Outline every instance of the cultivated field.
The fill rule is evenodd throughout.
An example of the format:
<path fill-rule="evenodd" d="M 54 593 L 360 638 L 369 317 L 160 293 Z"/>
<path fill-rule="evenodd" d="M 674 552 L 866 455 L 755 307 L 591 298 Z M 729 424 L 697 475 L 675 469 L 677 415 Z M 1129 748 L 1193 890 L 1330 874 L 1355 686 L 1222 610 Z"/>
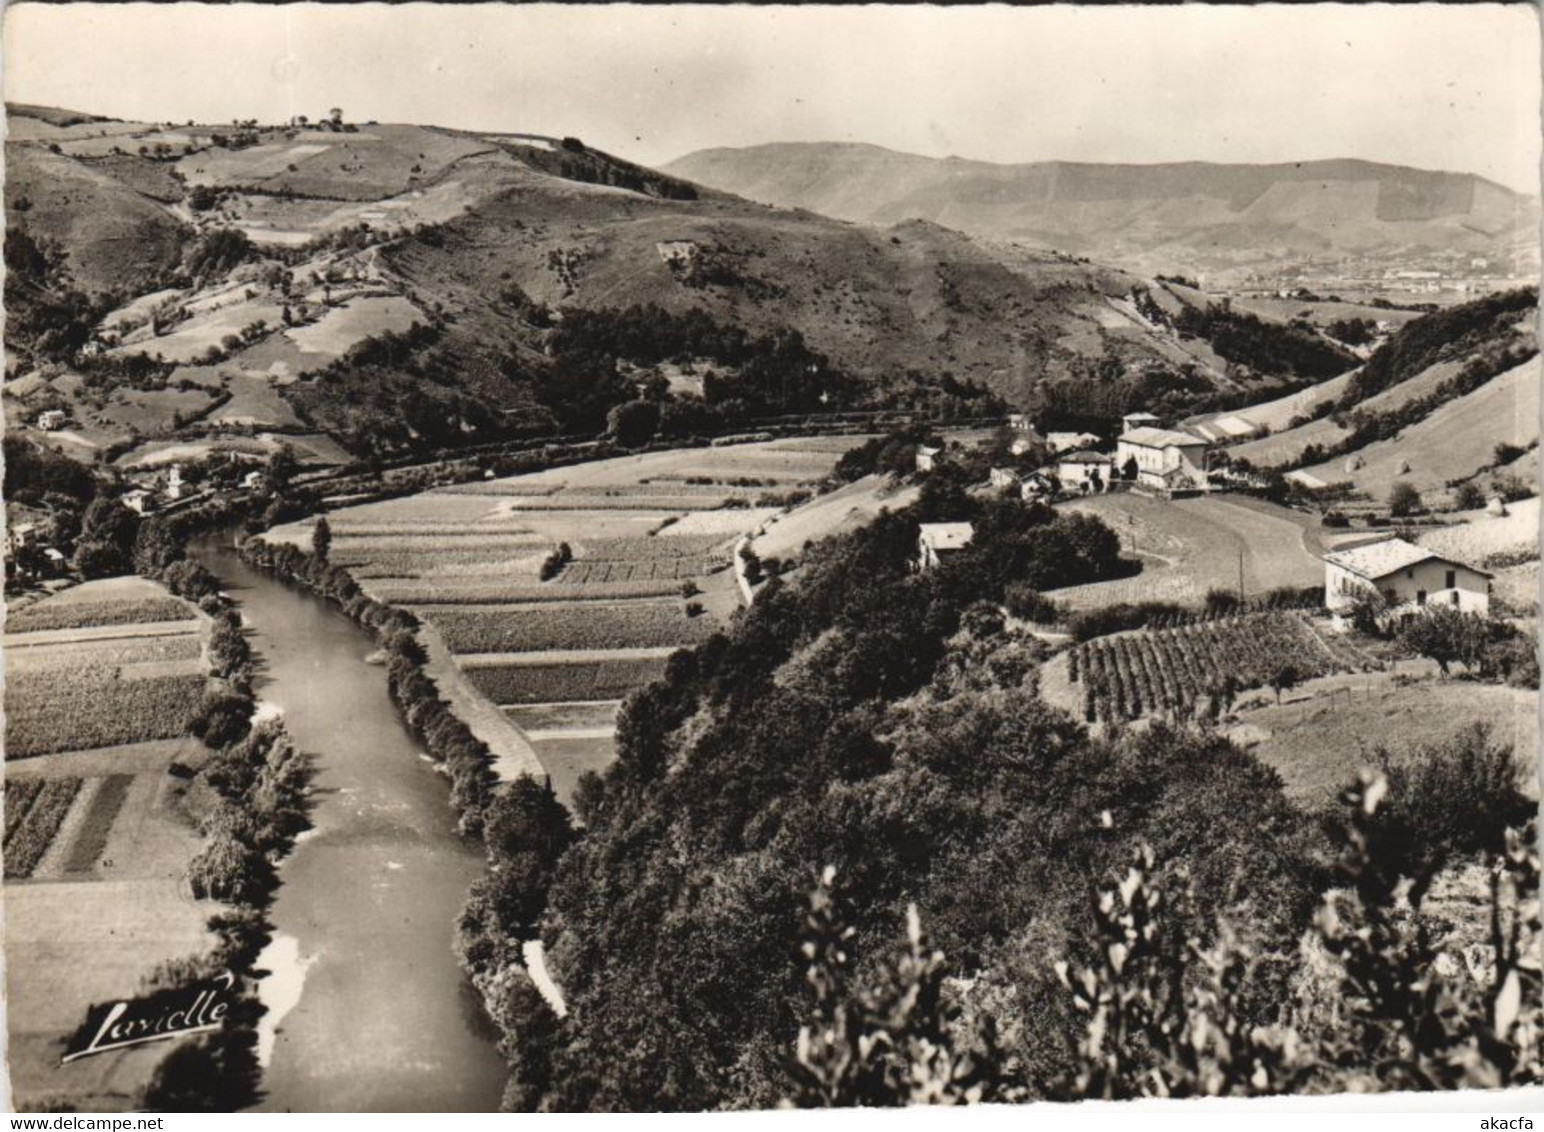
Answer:
<path fill-rule="evenodd" d="M 1298 512 L 1242 497 L 1206 497 L 1169 501 L 1127 493 L 1079 499 L 1063 505 L 1063 509 L 1097 515 L 1120 536 L 1128 555 L 1135 554 L 1145 565 L 1140 575 L 1057 590 L 1054 597 L 1080 610 L 1120 602 L 1156 600 L 1197 603 L 1213 588 L 1238 592 L 1241 578 L 1246 597 L 1284 586 L 1306 586 L 1323 582 L 1317 521 Z"/>
<path fill-rule="evenodd" d="M 160 963 L 207 950 L 213 942 L 204 925 L 216 906 L 193 900 L 184 881 L 187 864 L 201 843 L 195 816 L 204 802 L 190 795 L 186 774 L 202 766 L 208 752 L 184 732 L 207 687 L 203 655 L 207 619 L 154 584 L 136 577 L 88 582 L 32 605 L 9 619 L 4 644 L 7 716 L 4 850 L 10 1065 L 16 1105 L 30 1109 L 62 1103 L 89 1110 L 115 1110 L 131 1104 L 166 1050 L 154 1044 L 59 1066 L 63 1045 L 94 1003 L 137 993 L 144 976 Z"/>
<path fill-rule="evenodd" d="M 783 516 L 780 508 L 754 506 L 763 494 L 812 489 L 862 437 L 788 440 L 696 448 L 608 459 L 521 476 L 461 485 L 331 512 L 331 561 L 347 567 L 374 598 L 413 609 L 430 626 L 436 677 L 458 711 L 493 750 L 502 774 L 520 773 L 532 753 L 565 799 L 581 772 L 609 762 L 617 701 L 660 675 L 671 651 L 705 640 L 740 603 L 730 564 L 737 540 L 763 526 L 799 531 L 797 547 L 876 511 L 882 499 L 899 507 L 876 480 L 811 502 Z M 265 537 L 309 547 L 312 523 L 278 527 Z M 531 711 L 556 710 L 564 717 L 554 724 Z"/>
<path fill-rule="evenodd" d="M 1297 682 L 1342 671 L 1371 670 L 1382 666 L 1346 638 L 1329 631 L 1305 613 L 1272 612 L 1237 616 L 1165 629 L 1117 633 L 1078 645 L 1053 663 L 1066 666 L 1066 680 L 1075 687 L 1082 715 L 1089 722 L 1134 719 L 1160 712 L 1187 711 L 1217 693 L 1230 678 L 1238 691 L 1265 686 L 1283 665 L 1291 665 Z M 1044 679 L 1054 687 L 1055 674 Z"/>

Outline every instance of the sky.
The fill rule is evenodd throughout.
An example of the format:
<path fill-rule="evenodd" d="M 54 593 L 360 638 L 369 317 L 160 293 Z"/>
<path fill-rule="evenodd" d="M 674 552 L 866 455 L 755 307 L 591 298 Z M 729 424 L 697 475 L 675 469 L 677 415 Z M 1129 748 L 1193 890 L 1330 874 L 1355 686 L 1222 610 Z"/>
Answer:
<path fill-rule="evenodd" d="M 61 106 L 127 119 L 272 122 L 341 106 L 347 118 L 577 136 L 600 148 L 654 166 L 701 148 L 781 141 L 859 141 L 920 154 L 1012 163 L 1037 160 L 1266 162 L 1350 157 L 1480 174 L 1516 189 L 1538 192 L 1540 153 L 1540 51 L 1535 9 L 1524 5 L 1324 5 L 1138 8 L 622 6 L 120 5 L 20 3 L 7 9 L 4 31 L 6 100 Z"/>

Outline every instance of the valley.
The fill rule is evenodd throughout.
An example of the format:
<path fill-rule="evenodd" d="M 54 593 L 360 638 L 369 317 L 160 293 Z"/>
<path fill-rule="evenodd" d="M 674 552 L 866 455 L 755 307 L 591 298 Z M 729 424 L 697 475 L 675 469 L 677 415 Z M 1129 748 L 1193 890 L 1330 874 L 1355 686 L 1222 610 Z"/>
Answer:
<path fill-rule="evenodd" d="M 574 86 L 557 112 L 514 38 L 486 83 L 423 22 L 437 96 L 326 108 L 253 96 L 228 122 L 127 120 L 13 98 L 5 147 L 5 936 L 12 1103 L 23 1111 L 676 1112 L 1499 1089 L 1544 1082 L 1537 949 L 1539 507 L 1538 198 L 1477 174 L 1352 158 L 1296 160 L 1263 127 L 1302 114 L 1298 156 L 1338 152 L 1325 110 L 1280 105 L 1229 161 L 997 163 L 811 140 L 720 146 L 714 138 L 862 137 L 867 101 L 910 105 L 849 50 L 840 90 L 865 88 L 831 135 L 805 123 L 802 95 L 752 129 L 722 125 L 745 97 L 732 43 L 693 39 L 700 13 L 605 68 L 594 37 L 549 42 Z M 211 1030 L 61 1061 L 91 1010 L 219 981 L 232 1008 Z M 1055 152 L 1039 101 L 1002 99 L 985 117 L 1031 152 Z M 1208 80 L 1259 45 L 1236 35 L 1166 48 Z M 915 111 L 942 153 L 978 134 L 920 81 Z M 1030 77 L 1066 87 L 1068 130 L 1096 121 L 1102 93 L 1040 61 Z M 1391 113 L 1387 147 L 1473 169 Z M 771 56 L 814 10 L 787 10 L 757 49 Z M 620 155 L 664 151 L 679 136 L 699 148 L 655 169 Z M 322 37 L 285 48 L 312 61 L 318 43 L 356 60 L 360 40 Z M 1194 127 L 1202 156 L 1235 128 L 1219 114 Z M 1190 89 L 1172 81 L 1143 113 L 1160 123 Z M 612 9 L 612 37 L 655 10 Z"/>

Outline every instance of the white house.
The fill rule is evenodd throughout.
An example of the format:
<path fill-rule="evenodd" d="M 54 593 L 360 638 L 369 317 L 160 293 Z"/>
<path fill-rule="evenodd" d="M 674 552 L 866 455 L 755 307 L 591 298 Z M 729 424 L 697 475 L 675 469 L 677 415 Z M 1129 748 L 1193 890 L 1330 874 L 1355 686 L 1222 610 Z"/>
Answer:
<path fill-rule="evenodd" d="M 1134 461 L 1138 482 L 1146 486 L 1166 490 L 1201 488 L 1207 485 L 1206 466 L 1207 441 L 1190 434 L 1156 427 L 1137 427 L 1126 430 L 1117 440 L 1116 466 L 1124 473 Z"/>
<path fill-rule="evenodd" d="M 1019 474 L 1017 470 L 1011 467 L 992 467 L 989 477 L 991 488 L 1002 490 L 1018 487 L 1019 482 Z"/>
<path fill-rule="evenodd" d="M 1160 418 L 1150 413 L 1144 412 L 1134 412 L 1122 416 L 1122 430 L 1123 434 L 1132 430 L 1142 428 L 1159 427 L 1162 423 Z"/>
<path fill-rule="evenodd" d="M 1012 413 L 1008 415 L 1008 425 L 1012 430 L 1022 432 L 1031 432 L 1035 431 L 1032 420 L 1027 414 L 1019 413 Z"/>
<path fill-rule="evenodd" d="M 937 458 L 942 454 L 942 448 L 924 445 L 920 445 L 916 451 L 915 462 L 916 472 L 930 472 L 935 469 Z"/>
<path fill-rule="evenodd" d="M 253 470 L 248 472 L 241 478 L 240 485 L 242 488 L 250 490 L 257 489 L 262 484 L 264 477 L 263 471 L 258 470 Z"/>
<path fill-rule="evenodd" d="M 1061 455 L 1057 467 L 1057 475 L 1064 490 L 1087 493 L 1101 491 L 1107 487 L 1112 477 L 1112 458 L 1105 454 L 1085 450 Z"/>
<path fill-rule="evenodd" d="M 153 498 L 152 493 L 144 489 L 136 488 L 125 493 L 122 497 L 122 502 L 131 510 L 139 514 L 144 514 L 153 509 Z"/>
<path fill-rule="evenodd" d="M 1376 592 L 1382 595 L 1393 618 L 1405 617 L 1430 606 L 1447 606 L 1463 612 L 1484 615 L 1489 611 L 1490 574 L 1396 537 L 1325 554 L 1325 605 L 1334 612 L 1349 610 L 1360 593 Z"/>
<path fill-rule="evenodd" d="M 1090 448 L 1098 444 L 1101 438 L 1096 435 L 1086 432 L 1052 432 L 1046 435 L 1046 441 L 1056 453 L 1077 451 Z"/>
<path fill-rule="evenodd" d="M 936 567 L 945 559 L 968 546 L 973 537 L 973 525 L 968 522 L 942 522 L 920 524 L 917 569 L 925 571 Z"/>
<path fill-rule="evenodd" d="M 61 409 L 51 409 L 41 412 L 36 419 L 37 427 L 45 431 L 52 431 L 62 428 L 66 421 L 68 415 Z"/>

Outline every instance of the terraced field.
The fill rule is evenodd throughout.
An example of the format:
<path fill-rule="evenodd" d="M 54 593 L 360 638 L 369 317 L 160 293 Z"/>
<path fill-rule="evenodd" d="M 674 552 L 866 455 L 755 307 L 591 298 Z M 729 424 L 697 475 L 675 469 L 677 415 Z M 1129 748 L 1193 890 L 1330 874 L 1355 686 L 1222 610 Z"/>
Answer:
<path fill-rule="evenodd" d="M 373 597 L 415 610 L 433 629 L 432 663 L 447 656 L 446 695 L 481 697 L 500 708 L 460 703 L 491 748 L 534 753 L 561 796 L 567 798 L 583 770 L 604 768 L 613 756 L 615 708 L 628 693 L 660 676 L 671 651 L 706 640 L 741 603 L 730 566 L 737 540 L 771 522 L 795 524 L 803 537 L 817 538 L 849 519 L 851 507 L 812 509 L 809 521 L 795 521 L 802 507 L 783 517 L 781 507 L 754 506 L 765 494 L 814 489 L 860 436 L 715 446 L 603 460 L 527 475 L 437 489 L 415 496 L 330 512 L 331 561 L 347 567 Z M 264 537 L 309 546 L 311 522 L 278 527 Z M 505 768 L 514 773 L 522 763 L 512 755 Z M 867 500 L 874 484 L 858 490 Z"/>

